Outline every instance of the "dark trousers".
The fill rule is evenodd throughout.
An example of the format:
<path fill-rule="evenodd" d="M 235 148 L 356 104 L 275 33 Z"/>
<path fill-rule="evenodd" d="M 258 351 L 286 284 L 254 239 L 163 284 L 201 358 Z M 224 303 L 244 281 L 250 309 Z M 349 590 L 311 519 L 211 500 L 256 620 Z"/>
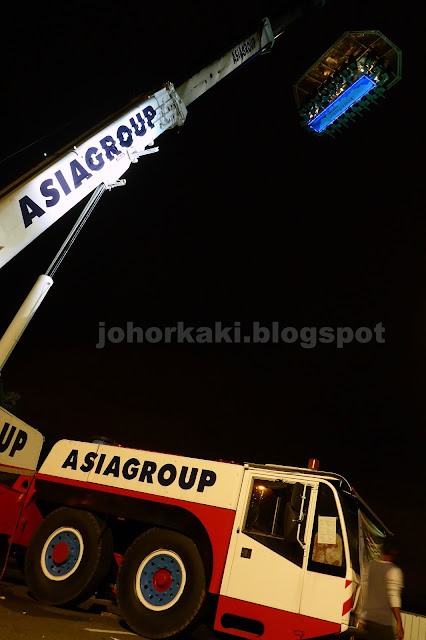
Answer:
<path fill-rule="evenodd" d="M 395 633 L 393 627 L 376 623 L 375 622 L 367 621 L 367 640 L 395 640 Z"/>

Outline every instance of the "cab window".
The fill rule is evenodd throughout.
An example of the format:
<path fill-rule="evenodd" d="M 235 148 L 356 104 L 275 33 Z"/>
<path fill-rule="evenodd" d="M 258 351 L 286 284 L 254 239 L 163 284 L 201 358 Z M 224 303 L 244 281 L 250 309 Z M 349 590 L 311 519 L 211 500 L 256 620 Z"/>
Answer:
<path fill-rule="evenodd" d="M 303 548 L 307 513 L 310 494 L 310 487 L 299 483 L 295 484 L 278 481 L 266 481 L 259 479 L 255 479 L 253 485 L 243 531 L 252 538 L 298 565 L 302 567 L 304 549 Z M 297 522 L 300 518 L 301 522 Z"/>
<path fill-rule="evenodd" d="M 340 520 L 334 495 L 330 487 L 320 482 L 319 487 L 308 562 L 308 570 L 338 576 L 344 576 L 346 571 L 345 564 L 345 557 L 342 532 Z"/>

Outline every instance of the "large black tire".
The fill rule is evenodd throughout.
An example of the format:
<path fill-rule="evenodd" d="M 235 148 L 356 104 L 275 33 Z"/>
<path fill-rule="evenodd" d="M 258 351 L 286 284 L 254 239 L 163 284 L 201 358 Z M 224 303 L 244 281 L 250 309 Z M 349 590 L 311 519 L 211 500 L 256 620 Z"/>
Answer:
<path fill-rule="evenodd" d="M 117 580 L 117 598 L 121 613 L 128 625 L 136 632 L 147 638 L 155 640 L 174 636 L 190 626 L 199 616 L 205 597 L 206 584 L 204 566 L 197 548 L 193 541 L 180 533 L 156 528 L 149 530 L 137 538 L 128 549 L 120 565 Z"/>
<path fill-rule="evenodd" d="M 91 513 L 70 508 L 62 507 L 49 514 L 34 532 L 27 550 L 25 560 L 25 579 L 31 593 L 38 600 L 44 603 L 57 606 L 74 604 L 83 601 L 92 595 L 109 572 L 113 556 L 113 541 L 111 531 L 102 520 Z"/>

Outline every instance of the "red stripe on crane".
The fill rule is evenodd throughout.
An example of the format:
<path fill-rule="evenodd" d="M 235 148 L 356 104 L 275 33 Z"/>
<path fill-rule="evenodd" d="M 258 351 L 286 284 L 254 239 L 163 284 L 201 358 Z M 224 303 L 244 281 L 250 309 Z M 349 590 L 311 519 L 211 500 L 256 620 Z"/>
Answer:
<path fill-rule="evenodd" d="M 352 595 L 343 605 L 342 612 L 342 616 L 343 616 L 349 612 L 352 608 L 353 604 L 353 601 L 354 599 Z"/>

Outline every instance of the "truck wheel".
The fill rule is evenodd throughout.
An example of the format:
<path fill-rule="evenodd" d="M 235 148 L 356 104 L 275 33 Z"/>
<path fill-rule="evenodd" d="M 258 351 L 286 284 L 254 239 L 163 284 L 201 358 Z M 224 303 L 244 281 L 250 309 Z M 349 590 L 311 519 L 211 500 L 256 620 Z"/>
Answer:
<path fill-rule="evenodd" d="M 187 628 L 199 613 L 205 597 L 205 575 L 203 563 L 195 543 L 187 537 L 179 533 L 161 529 L 150 529 L 136 539 L 128 549 L 120 565 L 117 580 L 117 598 L 121 613 L 129 626 L 136 632 L 147 638 L 153 639 L 168 638 Z"/>
<path fill-rule="evenodd" d="M 52 605 L 68 605 L 83 601 L 92 595 L 101 582 L 108 574 L 113 556 L 113 543 L 111 531 L 104 522 L 91 513 L 70 508 L 62 507 L 50 513 L 38 527 L 30 540 L 25 559 L 25 578 L 30 591 L 37 600 Z"/>

